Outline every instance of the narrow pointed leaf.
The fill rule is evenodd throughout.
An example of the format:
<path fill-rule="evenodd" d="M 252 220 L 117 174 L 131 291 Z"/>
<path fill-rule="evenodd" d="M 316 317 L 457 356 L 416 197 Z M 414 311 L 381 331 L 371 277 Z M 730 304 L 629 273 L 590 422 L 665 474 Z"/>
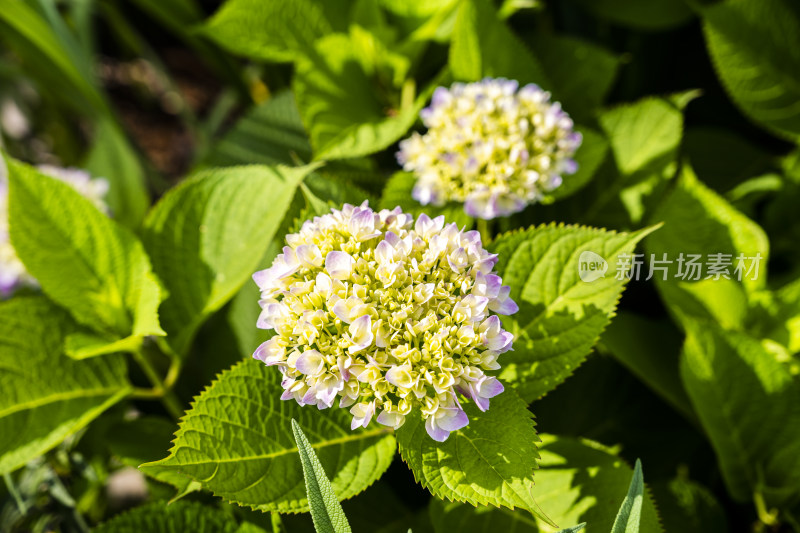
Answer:
<path fill-rule="evenodd" d="M 292 429 L 301 460 L 308 498 L 316 533 L 350 533 L 351 529 L 335 493 L 316 454 L 296 421 L 291 419 Z"/>
<path fill-rule="evenodd" d="M 644 486 L 641 461 L 637 459 L 628 492 L 618 513 L 612 529 L 612 533 L 639 533 L 640 527 L 642 508 L 644 497 Z"/>

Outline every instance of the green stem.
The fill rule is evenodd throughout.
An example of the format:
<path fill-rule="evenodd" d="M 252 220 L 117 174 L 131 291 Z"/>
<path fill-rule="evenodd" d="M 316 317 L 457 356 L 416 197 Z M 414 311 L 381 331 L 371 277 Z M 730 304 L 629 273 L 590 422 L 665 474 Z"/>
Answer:
<path fill-rule="evenodd" d="M 490 224 L 488 220 L 478 218 L 477 221 L 477 228 L 481 236 L 482 245 L 485 247 L 492 241 L 492 236 L 490 228 Z"/>
<path fill-rule="evenodd" d="M 769 511 L 767 508 L 766 503 L 760 491 L 755 492 L 753 497 L 759 520 L 764 524 L 768 526 L 774 526 L 779 525 L 778 516 L 778 510 Z"/>
<path fill-rule="evenodd" d="M 144 354 L 141 349 L 131 352 L 133 356 L 153 386 L 154 391 L 159 398 L 166 409 L 175 419 L 179 419 L 183 414 L 183 409 L 179 400 L 172 390 L 166 387 L 164 383 L 147 358 Z"/>

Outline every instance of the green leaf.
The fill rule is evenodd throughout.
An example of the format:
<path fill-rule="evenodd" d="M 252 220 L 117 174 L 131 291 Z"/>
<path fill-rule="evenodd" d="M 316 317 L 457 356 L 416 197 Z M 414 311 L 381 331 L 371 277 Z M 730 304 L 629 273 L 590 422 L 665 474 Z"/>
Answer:
<path fill-rule="evenodd" d="M 432 218 L 436 216 L 443 215 L 448 223 L 453 222 L 460 227 L 473 228 L 474 220 L 464 212 L 463 204 L 453 203 L 440 207 L 429 205 L 425 207 L 413 199 L 411 195 L 416 179 L 413 173 L 399 171 L 393 174 L 386 184 L 379 205 L 379 209 L 392 209 L 398 206 L 405 212 L 417 216 L 424 213 Z"/>
<path fill-rule="evenodd" d="M 511 390 L 507 390 L 493 399 L 491 408 L 482 414 L 472 402 L 464 406 L 470 420 L 466 427 L 451 434 L 445 442 L 439 443 L 430 438 L 426 431 L 424 422 L 419 413 L 408 416 L 403 426 L 396 431 L 401 456 L 412 471 L 416 480 L 438 498 L 469 503 L 473 505 L 490 505 L 525 509 L 535 514 L 540 511 L 531 494 L 538 455 L 536 445 L 538 439 L 532 414 L 527 409 L 527 405 Z"/>
<path fill-rule="evenodd" d="M 186 352 L 197 329 L 209 315 L 228 301 L 250 277 L 261 260 L 289 206 L 299 183 L 312 167 L 289 168 L 283 167 L 245 166 L 204 171 L 185 181 L 165 195 L 149 214 L 144 224 L 143 239 L 154 265 L 170 294 L 161 309 L 164 325 L 174 349 L 182 354 Z"/>
<path fill-rule="evenodd" d="M 637 459 L 635 465 L 634 471 L 627 494 L 619 510 L 612 529 L 612 533 L 639 533 L 644 495 L 644 485 L 641 461 Z"/>
<path fill-rule="evenodd" d="M 800 383 L 792 373 L 788 362 L 780 360 L 760 342 L 744 333 L 724 330 L 711 321 L 690 322 L 681 362 L 681 374 L 687 391 L 705 431 L 715 450 L 728 491 L 736 501 L 747 502 L 759 492 L 770 506 L 788 506 L 800 500 Z"/>
<path fill-rule="evenodd" d="M 350 533 L 351 529 L 337 497 L 316 454 L 296 421 L 292 418 L 291 423 L 295 441 L 300 455 L 307 494 L 315 529 L 319 533 Z"/>
<path fill-rule="evenodd" d="M 308 140 L 293 96 L 290 91 L 283 91 L 261 104 L 256 106 L 235 123 L 232 129 L 215 145 L 203 162 L 204 167 L 213 167 L 252 164 L 278 164 L 293 165 L 299 162 L 307 162 L 311 160 L 311 147 Z"/>
<path fill-rule="evenodd" d="M 70 435 L 81 429 L 130 392 L 130 386 L 126 378 L 126 363 L 122 356 L 108 356 L 80 362 L 74 361 L 64 355 L 62 347 L 64 336 L 76 327 L 66 312 L 39 296 L 18 296 L 0 304 L 0 388 L 3 392 L 0 396 L 0 474 L 9 473 L 50 450 Z"/>
<path fill-rule="evenodd" d="M 718 75 L 734 102 L 750 118 L 774 133 L 792 141 L 800 141 L 800 56 L 794 38 L 800 31 L 800 18 L 790 2 L 779 0 L 764 0 L 756 2 L 745 0 L 727 0 L 702 9 L 703 27 L 709 51 Z"/>
<path fill-rule="evenodd" d="M 150 201 L 146 186 L 144 171 L 136 154 L 122 131 L 110 119 L 98 122 L 94 135 L 94 142 L 84 166 L 93 176 L 105 178 L 109 184 L 107 201 L 114 219 L 131 228 L 139 227 L 149 206 Z"/>
<path fill-rule="evenodd" d="M 130 231 L 111 220 L 70 186 L 60 181 L 41 174 L 31 167 L 9 159 L 9 212 L 10 234 L 15 250 L 31 274 L 37 279 L 45 293 L 55 302 L 67 309 L 77 321 L 104 334 L 117 337 L 156 335 L 164 335 L 159 325 L 157 309 L 163 296 L 143 247 Z"/>
<path fill-rule="evenodd" d="M 643 170 L 663 166 L 666 162 L 673 160 L 681 139 L 683 119 L 679 108 L 666 99 L 656 98 L 646 98 L 634 103 L 621 105 L 602 112 L 599 117 L 600 124 L 608 137 L 619 169 L 623 174 L 630 175 Z"/>
<path fill-rule="evenodd" d="M 420 110 L 424 105 L 435 87 L 436 81 L 412 101 L 395 102 L 397 91 L 391 88 L 398 73 L 392 59 L 396 57 L 373 39 L 367 51 L 360 39 L 371 39 L 366 31 L 360 30 L 349 35 L 333 33 L 318 41 L 312 53 L 298 61 L 293 86 L 299 109 L 311 139 L 315 159 L 340 159 L 364 156 L 386 148 L 404 135 L 414 123 Z"/>
<path fill-rule="evenodd" d="M 164 502 L 154 502 L 117 515 L 110 520 L 93 529 L 93 533 L 139 533 L 145 531 L 149 533 L 202 532 L 236 533 L 239 527 L 232 515 L 228 512 L 195 502 L 179 502 L 169 505 Z"/>
<path fill-rule="evenodd" d="M 464 0 L 460 5 L 455 25 L 449 59 L 449 65 L 454 78 L 461 81 L 477 81 L 485 77 L 503 77 L 516 80 L 522 84 L 534 83 L 546 89 L 552 88 L 550 82 L 538 61 L 524 43 L 522 43 L 498 17 L 494 8 L 489 0 Z"/>
<path fill-rule="evenodd" d="M 302 468 L 297 459 L 297 450 L 289 425 L 291 418 L 300 420 L 324 469 L 332 474 L 332 488 L 343 500 L 356 495 L 378 479 L 389 466 L 395 454 L 396 442 L 389 429 L 381 427 L 350 431 L 350 416 L 346 409 L 335 408 L 323 411 L 301 407 L 293 401 L 281 401 L 280 372 L 250 358 L 225 372 L 200 396 L 182 421 L 169 456 L 161 461 L 142 465 L 141 469 L 168 468 L 190 476 L 205 488 L 228 501 L 262 511 L 277 511 L 283 513 L 308 512 L 309 506 L 305 493 Z"/>
<path fill-rule="evenodd" d="M 594 442 L 543 434 L 539 450 L 541 457 L 532 496 L 552 521 L 560 525 L 586 523 L 590 532 L 611 532 L 619 503 L 625 497 L 633 471 L 610 450 Z M 541 518 L 535 519 L 522 510 L 512 511 L 504 508 L 484 507 L 476 508 L 456 502 L 433 500 L 431 504 L 431 519 L 436 533 L 448 533 L 455 531 L 466 533 L 493 533 L 499 531 L 516 531 L 523 532 L 554 531 Z M 649 493 L 645 491 L 640 533 L 658 533 L 662 531 L 654 503 Z M 565 531 L 578 531 L 579 525 Z"/>
<path fill-rule="evenodd" d="M 585 522 L 575 526 L 564 529 L 559 532 L 560 533 L 576 533 L 583 530 L 585 528 L 586 524 Z"/>
<path fill-rule="evenodd" d="M 264 2 L 260 0 L 230 0 L 212 17 L 203 29 L 205 35 L 230 52 L 266 61 L 284 62 L 293 61 L 310 53 L 315 41 L 332 32 L 334 28 L 331 21 L 347 15 L 346 1 L 287 0 Z M 337 30 L 346 28 L 337 23 Z"/>
<path fill-rule="evenodd" d="M 568 377 L 584 360 L 613 314 L 628 277 L 617 275 L 623 264 L 624 254 L 631 255 L 637 243 L 655 228 L 651 228 L 633 233 L 618 233 L 578 226 L 547 225 L 501 235 L 490 247 L 499 257 L 497 270 L 511 290 L 510 296 L 520 307 L 519 313 L 503 319 L 506 328 L 515 335 L 514 350 L 501 357 L 501 379 L 512 385 L 525 400 L 533 401 L 554 388 Z M 580 261 L 605 261 L 607 268 L 604 275 L 590 282 L 582 281 L 579 273 Z M 587 252 L 598 254 L 598 259 Z"/>
<path fill-rule="evenodd" d="M 660 275 L 656 276 L 657 285 L 671 312 L 683 323 L 689 317 L 711 318 L 729 328 L 742 328 L 747 314 L 748 294 L 763 287 L 766 279 L 766 266 L 769 256 L 769 243 L 763 229 L 734 208 L 724 199 L 701 183 L 688 166 L 684 166 L 676 186 L 664 199 L 652 217 L 652 221 L 664 221 L 664 228 L 647 240 L 647 251 L 659 259 L 665 256 L 674 263 L 665 282 Z M 701 273 L 698 281 L 677 279 L 680 256 L 700 255 L 704 264 L 708 254 L 730 254 L 729 279 L 707 279 L 706 269 Z M 745 258 L 760 256 L 756 280 L 754 270 L 748 277 L 747 270 L 755 261 L 745 260 L 741 281 L 737 280 L 735 270 L 739 253 Z"/>

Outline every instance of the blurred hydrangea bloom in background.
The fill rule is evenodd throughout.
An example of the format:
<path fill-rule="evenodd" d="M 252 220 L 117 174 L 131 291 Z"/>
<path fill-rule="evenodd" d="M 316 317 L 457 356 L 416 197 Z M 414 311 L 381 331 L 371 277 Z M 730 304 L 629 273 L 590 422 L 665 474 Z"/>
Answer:
<path fill-rule="evenodd" d="M 31 286 L 37 286 L 36 281 L 26 270 L 23 264 L 18 257 L 10 241 L 8 214 L 8 188 L 7 169 L 4 162 L 0 156 L 0 298 L 6 297 L 17 288 L 24 285 Z M 89 200 L 104 213 L 109 214 L 109 209 L 104 200 L 109 188 L 108 181 L 100 178 L 94 179 L 86 172 L 82 170 L 43 165 L 38 167 L 39 171 L 68 184 Z"/>
<path fill-rule="evenodd" d="M 562 176 L 575 173 L 578 165 L 572 157 L 582 142 L 581 134 L 573 130 L 573 122 L 558 102 L 550 102 L 550 94 L 532 83 L 519 89 L 517 81 L 487 78 L 483 81 L 469 84 L 455 83 L 449 89 L 442 87 L 436 88 L 430 107 L 423 109 L 420 115 L 427 131 L 423 136 L 415 132 L 411 137 L 401 142 L 397 157 L 404 170 L 416 174 L 417 181 L 412 194 L 420 204 L 441 206 L 450 201 L 461 202 L 470 216 L 487 219 L 510 215 L 543 198 L 545 194 L 561 186 Z"/>
<path fill-rule="evenodd" d="M 429 436 L 440 442 L 469 422 L 456 393 L 462 393 L 484 411 L 489 408 L 489 399 L 504 391 L 501 382 L 484 372 L 499 369 L 498 356 L 512 348 L 513 335 L 502 328 L 498 315 L 518 311 L 500 277 L 492 273 L 497 257 L 484 250 L 478 231 L 460 231 L 455 224 L 445 225 L 443 217 L 432 219 L 422 214 L 417 220 L 398 209 L 375 212 L 365 203 L 358 207 L 348 206 L 304 223 L 298 233 L 286 236 L 287 245 L 269 268 L 253 275 L 261 291 L 259 328 L 274 329 L 276 334 L 256 350 L 254 357 L 282 371 L 283 399 L 324 408 L 332 407 L 338 397 L 340 407 L 349 407 L 353 416 L 351 428 L 366 427 L 374 416 L 383 425 L 399 428 L 413 408 L 420 408 Z"/>

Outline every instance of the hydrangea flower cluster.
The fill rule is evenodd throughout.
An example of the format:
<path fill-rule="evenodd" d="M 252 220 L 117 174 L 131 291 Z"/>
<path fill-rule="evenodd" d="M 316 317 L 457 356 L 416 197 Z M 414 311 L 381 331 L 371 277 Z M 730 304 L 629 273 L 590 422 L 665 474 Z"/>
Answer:
<path fill-rule="evenodd" d="M 0 297 L 6 297 L 17 288 L 24 285 L 31 286 L 37 286 L 36 281 L 27 271 L 17 255 L 10 241 L 8 222 L 8 193 L 7 170 L 1 157 L 0 160 Z M 108 207 L 104 200 L 109 188 L 108 182 L 103 179 L 92 179 L 90 175 L 84 171 L 76 169 L 68 169 L 44 165 L 39 167 L 40 172 L 64 182 L 68 184 L 89 200 L 102 211 L 109 214 Z"/>
<path fill-rule="evenodd" d="M 287 245 L 269 268 L 253 275 L 261 291 L 259 328 L 275 330 L 275 335 L 256 350 L 254 358 L 278 367 L 282 374 L 283 400 L 295 399 L 300 405 L 315 405 L 320 409 L 332 407 L 338 397 L 339 407 L 349 407 L 353 416 L 351 428 L 366 427 L 375 415 L 378 423 L 395 428 L 400 427 L 412 409 L 419 408 L 430 436 L 439 442 L 469 423 L 458 396 L 459 392 L 485 411 L 490 399 L 503 391 L 502 383 L 485 372 L 499 369 L 498 356 L 512 348 L 513 335 L 503 329 L 498 314 L 510 314 L 518 311 L 500 277 L 492 273 L 498 257 L 484 250 L 478 231 L 460 231 L 455 224 L 445 225 L 444 218 L 421 215 L 416 219 L 398 209 L 375 212 L 365 203 L 357 207 L 349 205 L 304 223 L 298 233 L 286 236 Z"/>
<path fill-rule="evenodd" d="M 415 132 L 411 137 L 401 142 L 397 157 L 404 170 L 415 173 L 418 179 L 411 195 L 422 204 L 444 205 L 448 201 L 463 202 L 469 216 L 490 219 L 522 211 L 526 205 L 538 202 L 549 192 L 562 185 L 562 175 L 575 173 L 578 165 L 572 157 L 582 142 L 581 134 L 573 130 L 573 122 L 557 102 L 550 102 L 550 94 L 532 83 L 519 89 L 516 80 L 488 79 L 470 84 L 454 83 L 450 89 L 439 87 L 434 93 L 430 107 L 423 109 L 420 115 L 428 131 L 423 135 Z"/>

